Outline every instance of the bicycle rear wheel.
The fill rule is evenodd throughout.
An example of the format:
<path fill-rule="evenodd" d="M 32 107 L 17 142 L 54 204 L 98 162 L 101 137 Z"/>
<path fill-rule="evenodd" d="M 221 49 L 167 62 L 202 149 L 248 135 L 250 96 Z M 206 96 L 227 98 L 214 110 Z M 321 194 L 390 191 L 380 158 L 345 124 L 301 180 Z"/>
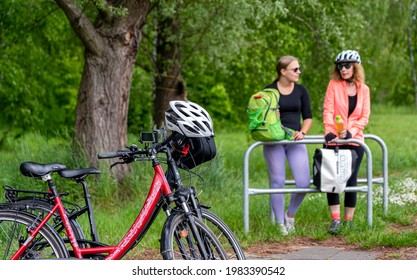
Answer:
<path fill-rule="evenodd" d="M 36 217 L 24 212 L 9 210 L 0 210 L 0 258 L 6 260 L 11 258 L 21 245 L 21 244 L 27 240 L 29 230 L 37 225 Z M 68 258 L 69 254 L 63 241 L 52 227 L 47 224 L 45 224 L 40 231 L 31 242 L 30 246 L 29 246 L 19 259 L 43 259 L 64 258 Z"/>
<path fill-rule="evenodd" d="M 221 242 L 222 246 L 225 250 L 229 259 L 233 260 L 245 260 L 246 258 L 243 250 L 239 242 L 233 232 L 223 220 L 215 214 L 204 208 L 202 208 L 201 211 L 202 216 L 202 220 L 206 226 L 210 228 L 212 232 L 216 235 L 217 239 Z"/>
<path fill-rule="evenodd" d="M 189 260 L 200 260 L 205 259 L 202 252 L 199 248 L 200 245 L 206 250 L 208 260 L 227 259 L 227 255 L 221 244 L 212 231 L 199 219 L 195 219 L 195 223 L 198 233 L 201 238 L 203 244 L 199 244 L 191 229 L 189 219 L 182 213 L 177 212 L 170 215 L 167 219 L 164 225 L 161 238 L 161 252 L 163 259 L 168 260 L 182 259 Z"/>
<path fill-rule="evenodd" d="M 36 216 L 40 215 L 43 217 L 51 211 L 54 205 L 51 201 L 42 198 L 34 197 L 25 197 L 20 199 L 13 202 L 8 203 L 8 207 L 3 206 L 2 208 L 14 209 L 18 209 L 20 211 L 24 211 L 32 214 Z M 67 243 L 69 243 L 63 224 L 58 212 L 55 212 L 53 219 L 50 220 L 50 224 L 60 235 L 63 240 Z M 70 218 L 69 222 L 77 240 L 85 240 L 85 235 L 80 225 L 76 219 Z M 67 215 L 70 217 L 70 214 L 67 210 Z M 84 246 L 83 244 L 80 244 L 80 248 Z"/>

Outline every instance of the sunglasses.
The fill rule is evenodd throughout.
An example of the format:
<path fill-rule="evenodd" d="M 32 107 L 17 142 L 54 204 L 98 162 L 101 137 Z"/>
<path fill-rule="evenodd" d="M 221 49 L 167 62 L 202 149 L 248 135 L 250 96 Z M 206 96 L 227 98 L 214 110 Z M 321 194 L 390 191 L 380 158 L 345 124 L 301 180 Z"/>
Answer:
<path fill-rule="evenodd" d="M 297 68 L 287 69 L 285 70 L 291 70 L 295 73 L 299 71 L 301 72 L 301 68 L 299 67 L 295 67 Z"/>
<path fill-rule="evenodd" d="M 344 66 L 346 69 L 350 69 L 352 65 L 351 63 L 346 63 L 344 64 L 337 64 L 337 68 L 338 70 L 342 70 Z"/>

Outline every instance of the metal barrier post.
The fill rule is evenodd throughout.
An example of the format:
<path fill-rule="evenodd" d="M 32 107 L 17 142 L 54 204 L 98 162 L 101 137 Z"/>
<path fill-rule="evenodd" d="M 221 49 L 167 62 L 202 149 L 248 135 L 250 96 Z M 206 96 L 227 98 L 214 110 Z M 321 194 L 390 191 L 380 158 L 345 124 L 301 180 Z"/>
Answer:
<path fill-rule="evenodd" d="M 285 140 L 273 142 L 255 142 L 246 150 L 244 157 L 243 172 L 244 194 L 244 204 L 243 208 L 244 216 L 244 228 L 245 232 L 249 232 L 249 196 L 252 195 L 264 194 L 283 193 L 298 193 L 296 192 L 312 193 L 321 192 L 316 188 L 304 188 L 262 189 L 249 189 L 249 160 L 251 152 L 257 147 L 261 145 L 284 144 L 325 144 L 324 139 L 322 135 L 311 135 L 300 141 L 291 141 Z M 363 147 L 366 154 L 367 161 L 366 165 L 367 175 L 366 181 L 368 185 L 366 187 L 356 186 L 352 186 L 345 191 L 363 192 L 367 192 L 367 219 L 368 225 L 372 225 L 372 198 L 373 194 L 372 185 L 374 181 L 372 177 L 372 155 L 370 149 L 365 143 L 355 139 L 349 139 L 347 140 L 337 140 L 337 144 L 355 143 Z M 388 192 L 387 175 L 388 177 L 387 166 L 387 152 L 385 144 L 379 137 L 372 135 L 365 135 L 365 138 L 369 138 L 377 141 L 381 145 L 383 154 L 383 173 L 384 177 L 382 178 L 383 188 L 383 204 L 384 212 L 387 211 Z M 374 183 L 381 183 L 379 179 Z M 291 183 L 293 182 L 289 181 L 287 182 Z"/>
<path fill-rule="evenodd" d="M 383 176 L 382 180 L 383 190 L 383 203 L 382 201 L 383 206 L 383 210 L 384 214 L 387 214 L 388 210 L 388 158 L 388 151 L 386 146 L 383 140 L 379 137 L 375 135 L 371 134 L 365 134 L 365 139 L 370 139 L 374 140 L 381 146 L 382 152 L 382 168 Z"/>

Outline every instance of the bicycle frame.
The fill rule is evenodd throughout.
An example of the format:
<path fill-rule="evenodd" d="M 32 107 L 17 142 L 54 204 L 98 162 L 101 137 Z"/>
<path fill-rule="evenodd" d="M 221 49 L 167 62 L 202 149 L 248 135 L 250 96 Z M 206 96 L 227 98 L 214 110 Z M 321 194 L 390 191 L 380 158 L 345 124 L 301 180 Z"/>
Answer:
<path fill-rule="evenodd" d="M 116 247 L 113 247 L 109 254 L 105 259 L 113 260 L 121 258 L 129 249 L 133 245 L 135 241 L 138 237 L 141 232 L 143 232 L 146 227 L 152 216 L 153 210 L 155 209 L 161 195 L 161 191 L 165 198 L 171 196 L 171 190 L 165 178 L 164 172 L 160 164 L 158 165 L 153 165 L 155 173 L 149 192 L 140 212 L 131 227 L 124 236 Z M 96 248 L 99 249 L 104 249 L 102 248 Z"/>
<path fill-rule="evenodd" d="M 55 185 L 51 179 L 51 175 L 49 174 L 43 177 L 42 175 L 42 180 L 47 181 L 51 191 L 54 203 L 52 210 L 46 215 L 34 229 L 29 229 L 30 234 L 26 241 L 24 242 L 12 257 L 11 260 L 15 260 L 19 259 L 25 250 L 30 246 L 31 242 L 39 232 L 43 226 L 47 223 L 56 211 L 59 212 L 71 245 L 74 247 L 74 251 L 76 255 L 76 257 L 80 258 L 82 257 L 80 251 L 76 248 L 80 249 L 77 242 L 73 231 L 61 200 L 60 196 L 57 194 Z"/>
<path fill-rule="evenodd" d="M 90 240 L 86 239 L 78 240 L 78 242 L 83 242 L 98 246 L 103 246 L 99 239 L 90 195 L 86 181 L 83 179 L 90 174 L 99 174 L 99 172 L 91 171 L 88 169 L 81 169 L 77 170 L 67 170 L 70 171 L 69 175 L 60 174 L 63 178 L 73 179 L 78 183 L 82 185 L 84 201 L 85 205 L 81 206 L 67 201 L 61 200 L 65 208 L 65 203 L 69 203 L 70 205 L 74 205 L 75 210 L 67 213 L 69 220 L 75 220 L 86 212 L 88 217 Z M 184 194 L 189 197 L 190 207 L 197 217 L 201 219 L 201 205 L 196 200 L 196 191 L 194 187 L 184 188 L 180 174 L 177 166 L 171 155 L 172 153 L 170 149 L 166 149 L 164 152 L 166 155 L 168 168 L 165 172 L 165 177 L 173 192 L 180 190 L 187 192 Z M 35 197 L 46 203 L 50 203 L 49 213 L 52 209 L 56 202 L 51 202 L 52 199 L 50 190 L 49 192 L 16 189 L 7 185 L 2 187 L 6 190 L 6 198 L 9 202 L 14 203 L 26 199 L 32 199 Z M 154 208 L 155 218 L 163 205 L 162 196 L 161 194 L 160 199 L 161 203 Z M 169 207 L 163 207 L 164 212 L 168 215 L 170 215 Z M 32 196 L 19 197 L 19 193 L 29 194 Z M 66 230 L 61 219 L 59 224 L 63 230 Z M 58 194 L 60 197 L 68 195 L 68 192 Z M 139 240 L 146 231 L 142 231 L 141 235 L 137 236 Z M 150 220 L 154 220 L 152 216 Z"/>
<path fill-rule="evenodd" d="M 91 240 L 88 240 L 89 243 L 100 244 L 92 205 L 91 196 L 88 190 L 87 182 L 83 179 L 90 174 L 99 174 L 99 172 L 92 171 L 88 170 L 80 169 L 80 173 L 74 177 L 64 177 L 74 179 L 77 183 L 81 184 L 83 189 L 84 204 L 86 204 L 82 206 L 68 201 L 61 200 L 65 207 L 67 211 L 69 209 L 64 205 L 68 204 L 72 207 L 74 207 L 73 211 L 67 213 L 69 220 L 75 220 L 79 217 L 83 215 L 87 212 L 88 219 L 89 223 L 89 233 Z M 48 204 L 51 208 L 48 212 L 53 208 L 54 204 L 51 200 L 51 192 L 45 192 L 41 191 L 29 190 L 16 189 L 13 187 L 6 185 L 2 186 L 6 192 L 5 196 L 9 203 L 19 203 L 20 201 L 31 200 L 37 201 Z M 61 225 L 63 230 L 64 228 L 61 219 L 58 224 L 54 224 L 54 227 Z M 59 194 L 61 197 L 69 194 L 65 192 Z M 27 196 L 19 197 L 19 193 L 25 194 Z"/>
<path fill-rule="evenodd" d="M 147 228 L 155 210 L 158 208 L 157 205 L 162 194 L 169 202 L 172 195 L 168 182 L 166 180 L 164 172 L 160 164 L 156 164 L 153 166 L 155 174 L 154 175 L 149 192 L 140 212 L 128 231 L 116 246 L 107 246 L 88 248 L 80 248 L 78 244 L 61 200 L 56 191 L 56 188 L 52 180 L 50 175 L 43 177 L 43 180 L 48 182 L 53 197 L 54 205 L 52 209 L 40 222 L 34 229 L 30 229 L 30 235 L 28 238 L 11 258 L 13 260 L 19 259 L 25 250 L 30 246 L 31 242 L 38 233 L 42 227 L 46 224 L 56 211 L 58 211 L 60 215 L 71 245 L 74 251 L 75 257 L 82 258 L 92 254 L 107 253 L 109 254 L 104 259 L 112 260 L 116 260 L 123 257 L 135 243 L 138 238 Z"/>

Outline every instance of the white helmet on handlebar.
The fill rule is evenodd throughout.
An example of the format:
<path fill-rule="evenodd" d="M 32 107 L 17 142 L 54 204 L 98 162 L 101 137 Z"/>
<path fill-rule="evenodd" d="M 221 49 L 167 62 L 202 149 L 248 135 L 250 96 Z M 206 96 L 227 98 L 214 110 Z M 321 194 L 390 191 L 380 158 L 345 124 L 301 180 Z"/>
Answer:
<path fill-rule="evenodd" d="M 170 108 L 165 112 L 165 119 L 166 125 L 169 129 L 177 132 L 188 137 L 206 137 L 214 135 L 212 121 L 210 116 L 206 110 L 197 104 L 189 101 L 174 100 L 169 103 Z"/>

